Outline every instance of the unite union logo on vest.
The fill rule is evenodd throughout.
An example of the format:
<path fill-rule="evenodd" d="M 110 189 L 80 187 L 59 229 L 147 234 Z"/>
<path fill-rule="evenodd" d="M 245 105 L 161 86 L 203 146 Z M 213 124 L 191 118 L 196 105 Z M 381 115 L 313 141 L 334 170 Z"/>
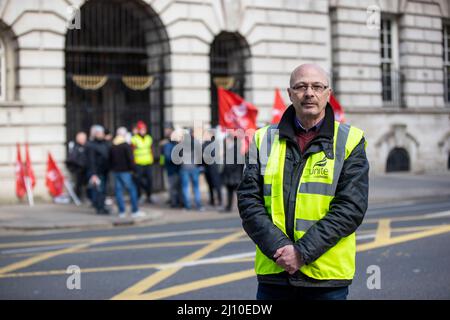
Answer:
<path fill-rule="evenodd" d="M 318 161 L 313 165 L 312 169 L 309 169 L 309 174 L 312 175 L 321 177 L 326 178 L 328 177 L 329 170 L 326 168 L 325 167 L 327 163 L 327 158 L 325 155 L 322 159 Z"/>

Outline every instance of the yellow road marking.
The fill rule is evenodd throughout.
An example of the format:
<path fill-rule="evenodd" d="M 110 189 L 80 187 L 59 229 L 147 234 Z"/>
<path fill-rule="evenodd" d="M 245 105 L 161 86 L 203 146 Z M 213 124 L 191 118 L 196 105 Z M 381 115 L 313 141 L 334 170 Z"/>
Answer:
<path fill-rule="evenodd" d="M 134 298 L 142 300 L 149 300 L 162 299 L 168 297 L 173 296 L 192 291 L 223 284 L 235 281 L 241 280 L 255 276 L 255 272 L 253 268 L 246 270 L 232 273 L 220 276 L 217 276 L 188 283 L 186 284 L 178 285 L 144 294 L 142 294 Z"/>
<path fill-rule="evenodd" d="M 399 236 L 379 241 L 375 241 L 370 243 L 361 244 L 357 246 L 357 252 L 360 252 L 377 248 L 388 246 L 405 242 L 419 239 L 449 232 L 450 232 L 450 226 L 446 225 L 441 227 L 440 226 L 432 229 Z"/>
<path fill-rule="evenodd" d="M 194 240 L 192 241 L 160 242 L 156 243 L 144 244 L 131 245 L 115 246 L 110 246 L 106 247 L 85 249 L 74 252 L 77 254 L 82 253 L 105 252 L 111 251 L 132 250 L 139 249 L 160 248 L 169 247 L 188 246 L 192 246 L 204 244 L 211 242 L 211 240 Z M 31 256 L 38 254 L 36 253 L 21 253 L 19 254 L 12 254 L 8 256 L 14 257 L 18 257 Z M 234 243 L 241 242 L 248 242 L 251 240 L 247 238 L 238 239 L 232 242 Z M 52 252 L 51 250 L 46 252 Z M 46 253 L 44 252 L 38 252 L 41 253 Z"/>
<path fill-rule="evenodd" d="M 155 285 L 171 276 L 183 268 L 181 267 L 173 267 L 175 268 L 170 268 L 159 271 L 140 281 L 134 285 L 130 287 L 121 293 L 111 298 L 115 300 L 128 299 L 135 299 L 135 298 Z M 211 243 L 201 249 L 194 252 L 174 262 L 177 263 L 197 260 L 216 250 L 237 239 L 244 235 L 244 231 L 238 231 L 217 240 L 212 241 Z"/>
<path fill-rule="evenodd" d="M 162 264 L 144 264 L 140 265 L 120 266 L 115 266 L 99 268 L 87 268 L 82 270 L 83 273 L 102 272 L 122 271 L 135 270 L 157 269 Z M 61 275 L 67 272 L 64 270 L 50 270 L 46 271 L 0 274 L 0 278 L 28 277 L 37 276 Z M 426 230 L 435 229 L 438 227 L 450 227 L 450 225 L 443 225 L 439 226 L 432 226 L 410 227 L 400 227 L 391 229 L 392 232 L 423 231 Z M 176 245 L 180 245 L 192 243 L 192 244 L 196 243 L 200 244 L 208 242 L 208 240 L 200 240 L 196 241 L 192 241 L 168 243 L 150 244 L 144 245 L 150 247 L 167 244 L 168 245 L 172 244 Z M 211 264 L 239 263 L 242 262 L 251 262 L 255 260 L 252 258 L 242 258 L 225 261 L 213 262 Z M 373 244 L 376 242 L 372 242 L 365 245 L 371 244 L 370 246 L 360 247 L 363 245 L 358 245 L 358 252 L 367 250 L 378 247 Z M 102 248 L 98 248 L 94 249 L 87 249 L 85 250 L 81 249 L 73 253 L 87 252 L 100 250 Z M 116 249 L 125 249 L 125 247 L 134 248 L 142 245 L 137 245 L 135 246 L 117 246 Z M 241 238 L 231 242 L 245 242 L 249 239 Z M 373 230 L 369 231 L 373 233 Z M 70 252 L 66 254 L 72 253 Z"/>
<path fill-rule="evenodd" d="M 83 253 L 104 252 L 125 250 L 144 249 L 183 246 L 199 245 L 208 243 L 212 240 L 195 240 L 191 241 L 185 241 L 163 242 L 145 244 L 110 246 L 106 247 L 96 248 L 82 249 L 75 252 L 73 254 Z M 421 231 L 435 228 L 438 226 L 446 226 L 444 225 L 427 225 L 429 226 L 406 227 L 402 227 L 390 228 L 391 234 L 395 232 L 408 232 Z M 54 251 L 44 251 L 42 252 L 38 252 L 11 254 L 4 254 L 11 257 L 25 257 Z M 374 232 L 374 230 L 363 230 L 361 231 L 357 231 L 357 234 L 360 235 L 369 234 Z M 245 242 L 251 241 L 247 238 L 243 238 L 237 239 L 232 243 Z"/>
<path fill-rule="evenodd" d="M 124 271 L 137 270 L 154 269 L 158 268 L 159 264 L 145 264 L 141 265 L 121 266 L 104 267 L 100 268 L 91 268 L 81 269 L 81 273 L 109 272 L 114 271 Z M 66 274 L 66 270 L 47 270 L 49 271 L 28 272 L 20 273 L 16 273 L 0 274 L 0 278 L 10 278 L 23 277 L 42 276 L 59 275 Z"/>
<path fill-rule="evenodd" d="M 0 275 L 3 274 L 28 267 L 39 262 L 49 259 L 62 254 L 71 253 L 91 245 L 99 243 L 106 240 L 105 238 L 99 238 L 94 241 L 88 243 L 76 245 L 72 247 L 59 250 L 34 256 L 30 258 L 8 265 L 4 267 L 0 268 Z"/>
<path fill-rule="evenodd" d="M 130 290 L 130 294 L 126 294 L 127 290 L 116 296 L 112 299 L 160 299 L 191 291 L 222 284 L 254 276 L 253 269 L 228 274 L 223 276 L 200 280 L 185 284 L 167 288 L 144 294 L 142 294 L 157 283 L 165 279 L 178 271 L 181 267 L 166 270 L 178 269 L 171 274 L 162 272 L 165 270 L 157 272 L 159 280 L 154 278 L 149 281 L 150 287 L 135 287 L 140 290 L 134 292 Z M 389 225 L 388 221 L 402 221 L 425 220 L 441 217 L 421 217 L 414 216 L 410 217 L 403 217 L 388 219 L 374 220 L 374 222 L 380 221 L 375 242 L 363 244 L 357 246 L 357 252 L 361 252 L 382 247 L 396 244 L 450 232 L 450 225 L 407 227 L 392 228 L 390 231 L 415 231 L 420 230 L 420 232 L 390 238 L 389 233 Z M 59 270 L 29 273 L 1 274 L 23 268 L 20 264 L 33 264 L 60 254 L 73 253 L 78 250 L 80 250 L 95 243 L 88 243 L 61 250 L 45 253 L 0 269 L 0 278 L 18 276 L 60 274 L 65 273 L 65 270 Z M 149 264 L 148 265 L 96 268 L 86 269 L 82 272 L 99 272 L 156 268 L 161 265 Z M 212 245 L 218 241 L 222 241 L 231 235 L 224 238 L 220 239 L 184 258 L 174 263 L 194 260 L 192 256 L 198 253 Z M 67 239 L 65 240 L 42 241 L 50 244 L 79 242 L 84 239 Z M 248 261 L 253 261 L 253 258 L 245 258 L 232 261 L 224 261 L 219 263 L 232 263 Z M 131 238 L 130 236 L 126 236 L 107 239 L 114 242 L 118 239 Z M 130 289 L 144 282 L 143 281 L 150 279 L 153 275 L 129 288 Z M 247 239 L 235 239 L 227 242 L 227 243 L 246 240 Z M 99 241 L 100 239 L 105 241 L 105 238 L 86 238 Z M 86 249 L 83 251 L 96 250 L 101 250 L 105 248 Z M 4 245 L 17 247 L 17 244 L 6 244 Z M 33 245 L 37 242 L 29 242 L 25 245 Z M 132 246 L 121 246 L 131 248 Z"/>
<path fill-rule="evenodd" d="M 210 242 L 210 240 L 194 240 L 192 241 L 186 241 L 164 242 L 145 244 L 129 245 L 115 246 L 111 246 L 98 248 L 82 249 L 72 253 L 74 254 L 85 253 L 103 252 L 114 251 L 127 250 L 144 249 L 157 248 L 170 247 L 187 246 L 191 246 L 205 244 Z M 395 232 L 409 232 L 422 231 L 436 228 L 438 226 L 447 226 L 447 224 L 442 225 L 433 225 L 413 227 L 402 227 L 390 228 L 391 234 Z M 20 257 L 33 256 L 37 254 L 41 254 L 55 251 L 44 251 L 38 253 L 34 252 L 30 253 L 4 254 L 11 257 Z M 369 234 L 374 232 L 374 230 L 363 230 L 356 233 L 359 235 Z M 232 243 L 244 242 L 248 242 L 251 240 L 246 238 L 240 238 L 242 239 L 237 239 Z M 66 254 L 72 254 L 71 252 Z"/>
<path fill-rule="evenodd" d="M 30 247 L 50 245 L 67 244 L 73 243 L 88 242 L 94 241 L 98 239 L 104 239 L 104 237 L 91 237 L 87 238 L 67 239 L 50 240 L 38 241 L 32 241 L 5 243 L 0 243 L 0 248 L 14 248 L 25 247 L 30 246 Z M 176 232 L 165 232 L 161 233 L 158 233 L 146 235 L 136 235 L 114 236 L 110 236 L 108 237 L 110 241 L 125 241 L 140 240 L 156 238 L 161 237 L 168 237 L 170 236 L 177 237 Z M 192 235 L 199 235 L 231 232 L 241 230 L 240 228 L 225 228 L 221 229 L 199 229 L 190 231 Z"/>
<path fill-rule="evenodd" d="M 255 275 L 253 269 L 231 273 L 224 276 L 210 278 L 180 285 L 178 285 L 141 295 L 133 298 L 136 299 L 160 299 L 178 295 L 184 293 L 230 282 L 244 279 Z M 373 249 L 392 245 L 440 234 L 450 232 L 450 226 L 446 225 L 441 227 L 440 226 L 433 229 L 406 235 L 386 239 L 382 241 L 375 241 L 371 243 L 363 244 L 357 246 L 357 252 L 361 252 Z M 249 274 L 251 270 L 254 274 Z"/>
<path fill-rule="evenodd" d="M 390 237 L 390 219 L 380 219 L 378 223 L 378 227 L 375 238 L 375 242 L 388 240 Z"/>
<path fill-rule="evenodd" d="M 113 266 L 109 267 L 89 268 L 85 268 L 81 269 L 81 273 L 85 274 L 86 273 L 112 272 L 117 271 L 126 271 L 141 270 L 158 269 L 165 264 L 143 264 L 141 265 Z M 12 278 L 29 277 L 44 276 L 61 275 L 66 274 L 66 270 L 49 270 L 45 271 L 28 272 L 18 273 L 14 273 L 0 274 L 0 278 Z M 230 264 L 248 262 L 253 262 L 255 258 L 251 257 L 252 258 L 243 258 L 209 262 L 208 264 Z"/>
<path fill-rule="evenodd" d="M 130 245 L 116 246 L 112 246 L 96 248 L 85 249 L 75 252 L 76 254 L 83 253 L 109 252 L 110 251 L 132 250 L 137 249 L 161 248 L 167 247 L 188 246 L 192 246 L 209 243 L 211 240 L 196 240 L 192 241 L 172 242 L 167 242 L 144 244 Z M 35 253 L 23 253 L 21 254 L 15 254 L 11 256 L 15 256 L 13 257 L 30 256 L 37 254 Z M 52 252 L 51 250 L 47 252 Z M 38 253 L 43 253 L 42 251 Z"/>

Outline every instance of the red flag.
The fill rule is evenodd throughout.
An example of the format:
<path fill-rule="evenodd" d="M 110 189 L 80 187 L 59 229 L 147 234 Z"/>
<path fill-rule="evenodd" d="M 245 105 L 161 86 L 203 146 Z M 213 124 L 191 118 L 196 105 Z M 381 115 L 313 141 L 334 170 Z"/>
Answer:
<path fill-rule="evenodd" d="M 25 176 L 28 177 L 29 177 L 31 183 L 31 187 L 34 188 L 36 181 L 33 169 L 32 170 L 31 160 L 29 154 L 29 147 L 27 142 L 25 146 L 26 150 L 25 171 Z"/>
<path fill-rule="evenodd" d="M 232 92 L 219 87 L 218 88 L 219 120 L 219 123 L 222 128 L 231 129 L 241 129 L 245 131 L 244 135 L 240 137 L 242 139 L 241 150 L 240 150 L 242 154 L 246 153 L 253 135 L 257 127 L 256 122 L 258 111 L 257 107 L 246 101 L 238 95 Z"/>
<path fill-rule="evenodd" d="M 245 130 L 250 129 L 256 129 L 256 118 L 259 110 L 252 104 L 246 101 L 238 95 L 232 92 L 219 87 L 218 88 L 219 116 L 219 123 L 222 128 L 235 129 L 241 129 Z"/>
<path fill-rule="evenodd" d="M 331 105 L 335 115 L 335 120 L 339 122 L 344 123 L 345 122 L 345 118 L 344 111 L 340 104 L 334 96 L 332 93 L 330 96 L 330 101 L 329 101 Z"/>
<path fill-rule="evenodd" d="M 64 177 L 52 157 L 50 153 L 48 155 L 47 169 L 46 178 L 46 185 L 48 188 L 50 194 L 54 197 L 61 195 L 63 193 L 64 183 Z"/>
<path fill-rule="evenodd" d="M 275 94 L 275 98 L 272 111 L 272 119 L 271 124 L 278 124 L 280 121 L 283 114 L 286 109 L 286 106 L 283 100 L 279 89 L 277 88 L 276 87 Z"/>
<path fill-rule="evenodd" d="M 22 162 L 20 150 L 20 146 L 17 142 L 17 156 L 15 169 L 16 179 L 16 194 L 18 198 L 22 198 L 25 194 L 26 192 L 26 188 L 24 179 L 25 177 L 24 166 Z"/>

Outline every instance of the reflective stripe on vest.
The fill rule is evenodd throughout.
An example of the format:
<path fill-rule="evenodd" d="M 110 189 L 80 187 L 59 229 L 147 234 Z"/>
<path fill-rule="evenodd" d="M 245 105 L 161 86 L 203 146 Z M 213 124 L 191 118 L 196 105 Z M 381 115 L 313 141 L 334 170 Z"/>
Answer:
<path fill-rule="evenodd" d="M 131 141 L 134 147 L 133 153 L 134 155 L 135 163 L 138 165 L 149 165 L 153 164 L 153 156 L 151 148 L 152 144 L 152 139 L 150 135 L 144 135 L 146 136 L 142 137 L 139 135 L 134 135 Z"/>
<path fill-rule="evenodd" d="M 344 161 L 358 144 L 363 136 L 363 132 L 357 128 L 335 122 L 335 131 L 333 144 L 334 158 L 328 159 L 323 151 L 309 155 L 304 167 L 298 186 L 295 207 L 294 236 L 296 241 L 302 237 L 310 227 L 327 214 L 330 204 L 334 197 L 337 185 Z M 259 129 L 255 134 L 255 141 L 259 156 L 261 173 L 264 177 L 263 191 L 265 206 L 275 225 L 286 234 L 285 225 L 285 218 L 283 194 L 283 181 L 284 163 L 286 156 L 286 140 L 279 140 L 278 131 L 272 126 Z M 315 261 L 302 267 L 300 271 L 310 277 L 318 280 L 333 279 L 352 279 L 355 271 L 355 258 L 356 246 L 355 233 L 341 239 L 341 240 Z M 272 274 L 285 271 L 271 259 L 266 256 L 256 247 L 255 270 L 257 274 Z"/>

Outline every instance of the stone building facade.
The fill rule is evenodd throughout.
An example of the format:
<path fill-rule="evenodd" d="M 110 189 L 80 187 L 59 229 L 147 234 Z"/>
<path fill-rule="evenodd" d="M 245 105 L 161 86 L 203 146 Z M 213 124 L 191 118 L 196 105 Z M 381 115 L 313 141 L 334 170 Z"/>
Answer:
<path fill-rule="evenodd" d="M 345 109 L 347 121 L 365 130 L 368 143 L 367 151 L 373 174 L 404 169 L 415 173 L 449 171 L 450 159 L 450 40 L 450 2 L 443 0 L 384 0 L 58 0 L 0 0 L 0 179 L 1 183 L 0 202 L 14 201 L 14 164 L 16 156 L 16 143 L 28 142 L 37 178 L 36 197 L 46 198 L 45 177 L 47 153 L 51 152 L 62 167 L 66 154 L 66 143 L 85 120 L 99 105 L 112 107 L 100 115 L 113 128 L 122 118 L 117 101 L 135 103 L 140 118 L 150 107 L 149 119 L 154 135 L 161 135 L 162 121 L 170 121 L 179 126 L 190 126 L 194 120 L 214 124 L 217 120 L 215 85 L 231 81 L 228 86 L 259 107 L 259 123 L 270 121 L 275 88 L 286 88 L 291 70 L 303 62 L 316 62 L 329 71 L 336 96 Z M 83 94 L 79 86 L 102 84 L 103 75 L 108 75 L 108 85 L 117 84 L 97 95 L 91 87 Z M 128 74 L 116 73 L 125 63 L 124 55 L 136 57 Z M 103 62 L 114 57 L 116 65 L 108 65 L 100 77 L 93 61 Z M 128 12 L 143 22 L 135 26 L 124 14 L 116 12 Z M 127 48 L 112 45 L 117 39 L 131 42 Z M 133 27 L 142 31 L 135 40 L 127 40 L 127 34 L 134 34 Z M 125 85 L 131 91 L 115 96 Z M 140 60 L 144 55 L 146 63 L 143 70 Z M 286 90 L 282 90 L 285 101 L 289 102 Z M 113 31 L 107 22 L 120 28 Z M 109 44 L 102 43 L 103 39 L 111 39 Z M 103 56 L 102 48 L 111 55 Z M 112 95 L 114 102 L 105 101 Z"/>

